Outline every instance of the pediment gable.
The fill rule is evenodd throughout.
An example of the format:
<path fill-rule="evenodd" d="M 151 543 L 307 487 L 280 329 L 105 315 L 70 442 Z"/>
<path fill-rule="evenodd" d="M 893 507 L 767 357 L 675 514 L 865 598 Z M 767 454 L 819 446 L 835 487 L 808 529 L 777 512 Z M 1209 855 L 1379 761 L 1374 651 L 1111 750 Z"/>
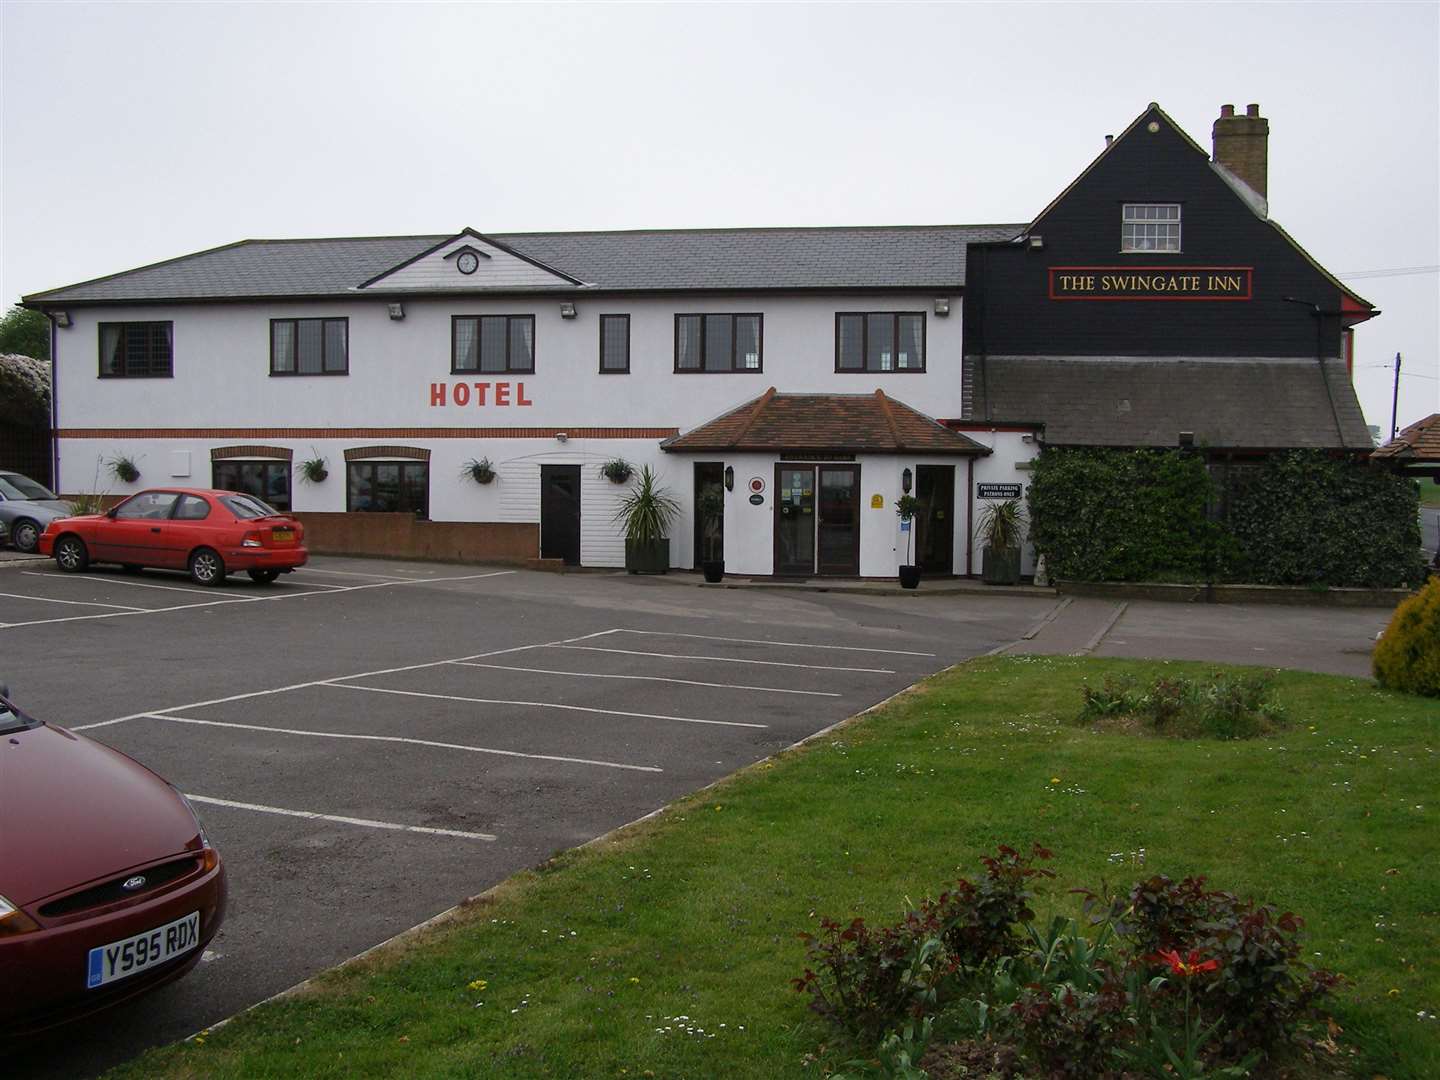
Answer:
<path fill-rule="evenodd" d="M 517 251 L 469 228 L 364 282 L 358 288 L 364 291 L 384 292 L 407 291 L 432 292 L 439 291 L 454 292 L 524 289 L 571 289 L 585 285 L 580 280 Z"/>

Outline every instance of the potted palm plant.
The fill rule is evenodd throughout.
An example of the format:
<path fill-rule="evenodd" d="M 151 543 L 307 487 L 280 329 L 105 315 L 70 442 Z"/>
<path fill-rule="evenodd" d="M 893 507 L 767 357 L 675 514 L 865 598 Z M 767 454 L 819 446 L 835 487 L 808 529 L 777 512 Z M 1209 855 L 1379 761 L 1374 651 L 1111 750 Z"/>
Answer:
<path fill-rule="evenodd" d="M 1016 585 L 1020 579 L 1021 547 L 1026 525 L 1024 509 L 1018 497 L 1002 501 L 989 503 L 982 512 L 977 526 L 977 537 L 984 544 L 982 559 L 982 577 L 985 584 Z"/>
<path fill-rule="evenodd" d="M 906 535 L 907 543 L 906 563 L 899 565 L 899 579 L 902 589 L 917 589 L 921 575 L 919 566 L 913 563 L 914 520 L 920 508 L 919 500 L 910 494 L 902 494 L 895 504 L 902 528 Z"/>
<path fill-rule="evenodd" d="M 669 545 L 668 530 L 680 513 L 680 505 L 667 489 L 660 485 L 651 467 L 647 465 L 642 468 L 634 488 L 621 499 L 613 520 L 624 528 L 626 539 L 626 569 L 631 573 L 666 574 L 669 564 Z"/>
<path fill-rule="evenodd" d="M 702 561 L 701 566 L 706 582 L 717 583 L 722 580 L 724 572 L 722 523 L 724 510 L 724 498 L 719 489 L 711 488 L 702 492 L 696 502 L 696 510 L 701 522 L 702 548 Z"/>

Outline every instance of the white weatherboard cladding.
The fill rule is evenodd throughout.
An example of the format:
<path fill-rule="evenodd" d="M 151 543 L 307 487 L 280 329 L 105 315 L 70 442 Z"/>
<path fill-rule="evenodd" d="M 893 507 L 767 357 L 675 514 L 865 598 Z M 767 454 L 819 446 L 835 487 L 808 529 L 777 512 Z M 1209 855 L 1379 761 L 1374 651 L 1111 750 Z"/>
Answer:
<path fill-rule="evenodd" d="M 320 485 L 292 476 L 292 507 L 298 511 L 345 511 L 345 449 L 371 445 L 400 445 L 430 450 L 430 519 L 437 521 L 539 522 L 541 464 L 577 464 L 582 474 L 581 560 L 589 566 L 623 566 L 624 536 L 613 522 L 616 501 L 627 489 L 599 476 L 599 467 L 614 456 L 655 468 L 684 510 L 671 531 L 672 566 L 693 565 L 693 464 L 711 460 L 735 467 L 735 490 L 726 494 L 725 551 L 727 573 L 772 574 L 775 454 L 664 453 L 657 438 L 592 438 L 570 433 L 582 428 L 694 428 L 775 387 L 782 393 L 885 393 L 934 417 L 960 416 L 961 317 L 934 317 L 932 294 L 898 296 L 577 298 L 579 318 L 562 320 L 557 297 L 404 300 L 406 318 L 395 322 L 380 299 L 261 304 L 142 306 L 72 310 L 73 326 L 57 332 L 57 408 L 59 429 L 264 429 L 399 428 L 414 433 L 334 437 L 270 434 L 164 438 L 58 439 L 59 487 L 69 494 L 99 490 L 119 495 L 166 482 L 175 454 L 190 454 L 193 484 L 209 484 L 211 448 L 255 443 L 291 449 L 296 464 L 316 455 L 326 458 L 331 476 Z M 837 311 L 926 311 L 928 369 L 923 373 L 835 373 L 835 315 Z M 955 465 L 957 518 L 965 504 L 966 458 L 862 455 L 861 466 L 861 575 L 891 577 L 905 557 L 893 503 L 900 493 L 900 472 L 921 463 Z M 677 313 L 762 313 L 764 371 L 756 374 L 674 374 L 674 318 Z M 450 321 L 453 314 L 534 314 L 536 370 L 533 374 L 450 374 Z M 346 317 L 350 321 L 348 376 L 270 376 L 269 323 L 271 318 Z M 170 320 L 175 324 L 173 379 L 97 379 L 99 321 Z M 598 374 L 599 315 L 630 314 L 631 373 Z M 424 429 L 443 427 L 539 428 L 543 437 L 429 438 Z M 134 457 L 142 477 L 131 486 L 109 477 L 102 463 L 118 454 Z M 459 382 L 488 384 L 486 404 L 454 405 L 452 389 Z M 462 474 L 466 461 L 488 457 L 498 473 L 495 482 L 481 486 Z M 753 475 L 766 482 L 765 503 L 752 507 L 746 482 Z M 957 519 L 955 565 L 964 567 L 966 530 Z M 445 387 L 446 405 L 431 406 L 433 386 Z M 494 404 L 499 383 L 509 384 L 507 405 Z M 1010 479 L 1010 459 L 989 479 Z"/>
<path fill-rule="evenodd" d="M 377 299 L 271 304 L 188 305 L 75 309 L 71 328 L 56 331 L 58 428 L 559 426 L 692 428 L 774 387 L 783 393 L 873 393 L 876 388 L 932 417 L 961 416 L 961 314 L 936 318 L 929 293 L 900 296 L 577 298 L 578 318 L 561 319 L 559 297 L 404 299 L 405 319 L 389 320 L 386 303 Z M 927 370 L 923 373 L 834 372 L 836 311 L 927 311 Z M 763 372 L 674 374 L 675 314 L 757 312 L 763 315 Z M 536 371 L 531 374 L 451 374 L 451 318 L 452 314 L 534 314 Z M 349 374 L 344 376 L 270 376 L 270 319 L 345 316 L 349 321 Z M 173 379 L 99 379 L 98 322 L 165 319 L 174 323 Z M 630 314 L 631 373 L 599 374 L 600 314 Z M 510 405 L 495 405 L 491 389 L 485 404 L 454 405 L 451 389 L 456 382 L 510 383 Z M 447 406 L 430 406 L 432 383 L 447 386 Z M 530 406 L 516 405 L 520 382 Z"/>
<path fill-rule="evenodd" d="M 371 291 L 412 290 L 450 290 L 574 286 L 571 281 L 481 240 L 465 235 L 441 248 L 367 286 Z M 480 253 L 476 272 L 466 275 L 458 271 L 455 251 L 469 246 Z"/>

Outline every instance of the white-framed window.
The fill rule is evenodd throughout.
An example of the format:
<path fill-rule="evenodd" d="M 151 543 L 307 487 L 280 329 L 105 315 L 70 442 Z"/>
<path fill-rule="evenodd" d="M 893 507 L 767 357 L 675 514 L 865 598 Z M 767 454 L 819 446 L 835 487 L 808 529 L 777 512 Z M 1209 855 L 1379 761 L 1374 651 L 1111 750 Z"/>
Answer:
<path fill-rule="evenodd" d="M 1181 252 L 1181 208 L 1179 204 L 1132 203 L 1123 205 L 1122 216 L 1122 252 Z"/>

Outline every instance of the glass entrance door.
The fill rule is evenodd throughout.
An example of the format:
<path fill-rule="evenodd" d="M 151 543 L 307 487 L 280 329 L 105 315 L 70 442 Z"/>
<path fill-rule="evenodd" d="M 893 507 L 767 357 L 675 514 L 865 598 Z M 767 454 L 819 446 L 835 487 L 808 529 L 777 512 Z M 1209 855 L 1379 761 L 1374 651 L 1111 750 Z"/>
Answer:
<path fill-rule="evenodd" d="M 780 466 L 777 470 L 776 489 L 775 554 L 775 574 L 780 575 L 809 576 L 815 572 L 815 499 L 813 466 L 796 467 Z"/>
<path fill-rule="evenodd" d="M 821 575 L 859 576 L 859 528 L 860 524 L 858 466 L 821 466 L 819 470 L 818 571 Z"/>
<path fill-rule="evenodd" d="M 779 465 L 776 470 L 775 571 L 777 575 L 808 576 L 812 575 L 859 576 L 859 467 L 855 465 Z"/>

